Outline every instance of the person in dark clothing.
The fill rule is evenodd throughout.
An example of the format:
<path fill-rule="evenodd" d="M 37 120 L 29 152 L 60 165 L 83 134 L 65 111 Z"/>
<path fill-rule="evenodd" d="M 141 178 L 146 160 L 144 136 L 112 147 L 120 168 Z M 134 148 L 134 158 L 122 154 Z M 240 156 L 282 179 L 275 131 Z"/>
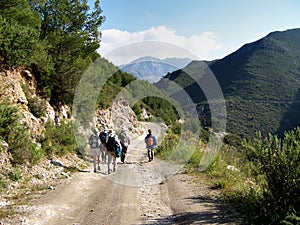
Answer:
<path fill-rule="evenodd" d="M 156 138 L 152 133 L 151 129 L 149 129 L 148 132 L 147 136 L 145 137 L 146 149 L 147 147 L 149 161 L 150 163 L 153 159 L 154 155 L 154 150 L 156 146 L 157 143 Z"/>
<path fill-rule="evenodd" d="M 128 135 L 127 136 L 126 131 L 124 128 L 119 135 L 119 138 L 122 149 L 121 162 L 125 163 L 125 158 L 127 153 L 128 147 L 130 144 L 130 139 Z"/>

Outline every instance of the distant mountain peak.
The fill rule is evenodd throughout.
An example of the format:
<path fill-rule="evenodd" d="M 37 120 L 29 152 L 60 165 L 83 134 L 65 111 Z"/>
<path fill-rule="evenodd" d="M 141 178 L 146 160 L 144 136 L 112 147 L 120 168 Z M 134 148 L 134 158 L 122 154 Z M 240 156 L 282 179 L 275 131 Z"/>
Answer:
<path fill-rule="evenodd" d="M 145 57 L 141 57 L 136 59 L 129 63 L 129 64 L 141 62 L 148 61 L 160 61 L 161 59 L 155 57 L 149 56 L 143 56 Z"/>
<path fill-rule="evenodd" d="M 119 68 L 124 72 L 130 73 L 139 79 L 147 80 L 150 82 L 156 82 L 166 75 L 167 74 L 184 67 L 188 65 L 192 60 L 187 58 L 171 58 L 161 59 L 154 57 L 150 56 L 146 56 L 134 60 L 128 64 L 122 65 Z"/>

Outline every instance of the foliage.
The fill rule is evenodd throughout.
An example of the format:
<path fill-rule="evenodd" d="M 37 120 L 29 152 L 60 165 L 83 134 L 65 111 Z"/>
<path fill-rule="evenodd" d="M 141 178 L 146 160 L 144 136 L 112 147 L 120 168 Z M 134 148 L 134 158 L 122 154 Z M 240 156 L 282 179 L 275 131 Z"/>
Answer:
<path fill-rule="evenodd" d="M 35 117 L 40 118 L 45 115 L 45 114 L 47 107 L 47 103 L 45 99 L 43 99 L 37 95 L 34 94 L 33 91 L 30 90 L 28 84 L 22 85 L 22 87 L 25 94 L 26 98 L 28 102 L 28 106 L 30 110 L 30 111 Z"/>
<path fill-rule="evenodd" d="M 235 52 L 219 60 L 207 62 L 208 67 L 216 78 L 221 88 L 226 101 L 227 121 L 227 131 L 242 137 L 253 137 L 256 131 L 260 131 L 264 137 L 269 133 L 278 134 L 281 138 L 285 130 L 289 130 L 300 124 L 299 117 L 300 84 L 299 77 L 300 73 L 299 64 L 300 29 L 292 29 L 282 32 L 275 32 L 270 34 L 264 38 L 252 43 L 245 45 Z M 204 62 L 195 62 L 182 69 L 169 74 L 165 78 L 173 81 L 179 85 L 183 90 L 187 92 L 197 106 L 199 116 L 204 126 L 211 126 L 210 122 L 210 109 L 207 105 L 207 99 L 202 90 L 190 76 L 196 77 L 201 84 L 201 76 L 206 75 L 202 71 Z M 173 90 L 165 85 L 163 80 L 156 85 L 172 93 Z M 180 94 L 182 90 L 174 93 L 175 96 Z M 185 100 L 187 107 L 189 102 Z"/>
<path fill-rule="evenodd" d="M 205 171 L 210 176 L 214 183 L 214 188 L 219 189 L 234 190 L 239 189 L 244 186 L 245 181 L 248 177 L 247 172 L 247 164 L 245 160 L 242 156 L 242 153 L 240 152 L 234 147 L 227 145 L 223 145 L 219 151 L 212 162 Z"/>
<path fill-rule="evenodd" d="M 0 136 L 8 145 L 8 151 L 13 155 L 14 163 L 21 164 L 25 162 L 30 160 L 32 156 L 29 150 L 29 145 L 32 141 L 30 131 L 27 125 L 22 121 L 22 117 L 19 112 L 19 108 L 5 103 L 0 103 Z"/>
<path fill-rule="evenodd" d="M 38 164 L 41 160 L 42 159 L 43 159 L 45 155 L 45 151 L 40 147 L 40 145 L 34 142 L 31 142 L 29 145 L 29 152 L 31 156 L 29 160 L 31 165 L 34 165 Z"/>
<path fill-rule="evenodd" d="M 156 97 L 146 97 L 143 101 L 150 109 L 151 107 L 151 114 L 157 117 L 160 117 L 164 122 L 164 123 L 168 125 L 174 124 L 177 122 L 175 121 L 179 119 L 179 116 L 177 112 L 172 104 L 166 100 L 162 98 Z"/>
<path fill-rule="evenodd" d="M 95 1 L 94 9 L 90 10 L 86 1 L 82 1 L 66 0 L 62 1 L 58 0 L 51 1 L 47 0 L 13 0 L 6 2 L 1 2 L 0 15 L 0 63 L 6 66 L 14 67 L 23 66 L 31 69 L 35 75 L 38 82 L 38 89 L 51 98 L 51 102 L 55 104 L 62 102 L 68 104 L 72 103 L 74 92 L 83 73 L 94 60 L 99 56 L 96 51 L 99 47 L 101 33 L 98 30 L 104 19 L 98 0 Z"/>
<path fill-rule="evenodd" d="M 88 67 L 98 56 L 96 51 L 99 47 L 101 33 L 97 31 L 104 19 L 98 0 L 95 1 L 94 9 L 90 12 L 86 1 L 61 0 L 47 1 L 40 2 L 32 0 L 30 2 L 33 10 L 39 14 L 41 19 L 41 30 L 40 35 L 41 39 L 47 42 L 48 46 L 48 53 L 52 59 L 55 66 L 55 71 L 49 76 L 41 76 L 39 80 L 43 86 L 50 87 L 51 91 L 51 101 L 54 103 L 62 102 L 68 104 L 72 103 L 74 92 L 82 75 Z"/>
<path fill-rule="evenodd" d="M 33 64 L 37 65 L 41 68 L 46 71 L 50 71 L 52 68 L 52 66 L 47 55 L 43 41 L 39 40 L 39 33 L 37 29 L 28 26 L 22 25 L 10 18 L 6 18 L 0 15 L 0 56 L 1 54 L 0 62 L 7 65 L 12 67 L 25 66 L 29 67 Z"/>
<path fill-rule="evenodd" d="M 100 92 L 99 96 L 98 97 L 98 106 L 101 108 L 105 109 L 109 107 L 113 101 L 120 91 L 130 83 L 136 79 L 134 76 L 120 70 L 117 70 L 107 81 Z"/>
<path fill-rule="evenodd" d="M 9 179 L 13 181 L 17 181 L 21 179 L 22 177 L 21 170 L 18 168 L 16 167 L 12 169 L 8 174 Z"/>
<path fill-rule="evenodd" d="M 249 224 L 299 224 L 299 211 L 300 171 L 299 163 L 300 155 L 300 127 L 291 131 L 285 133 L 284 139 L 279 139 L 277 136 L 269 134 L 269 136 L 264 138 L 261 133 L 257 133 L 257 136 L 252 140 L 239 140 L 237 145 L 224 144 L 206 171 L 214 184 L 214 188 L 223 189 L 225 199 L 234 203 L 243 218 L 244 223 Z M 194 154 L 187 166 L 188 171 L 193 172 L 197 167 L 197 161 Z M 226 142 L 231 142 L 231 135 Z M 199 152 L 194 152 L 197 156 Z M 235 135 L 232 139 L 235 140 Z"/>
<path fill-rule="evenodd" d="M 155 149 L 155 155 L 163 159 L 167 159 L 171 154 L 173 150 L 177 145 L 179 140 L 179 135 L 171 133 L 170 133 L 168 134 L 167 134 L 160 145 Z"/>
<path fill-rule="evenodd" d="M 299 225 L 300 223 L 300 217 L 295 215 L 296 214 L 292 214 L 292 215 L 287 216 L 284 220 L 280 221 L 280 224 L 285 225 Z"/>
<path fill-rule="evenodd" d="M 161 158 L 165 160 L 170 160 L 177 163 L 186 163 L 186 167 L 188 171 L 193 171 L 197 170 L 201 159 L 204 153 L 204 145 L 205 141 L 199 136 L 201 135 L 199 132 L 198 139 L 192 132 L 188 131 L 178 131 L 178 127 L 175 123 L 175 126 L 171 126 L 167 129 L 165 137 L 159 145 L 155 150 L 156 156 Z M 180 146 L 178 146 L 180 138 L 183 141 Z"/>
<path fill-rule="evenodd" d="M 39 139 L 41 140 L 39 140 L 42 145 L 42 150 L 43 148 L 48 157 L 52 157 L 53 155 L 62 156 L 69 152 L 75 152 L 78 150 L 73 132 L 72 123 L 70 122 L 62 122 L 61 124 L 57 125 L 55 123 L 48 121 L 45 127 L 46 130 L 44 136 Z"/>
<path fill-rule="evenodd" d="M 204 148 L 203 143 L 201 139 L 199 139 L 199 142 L 197 147 L 193 153 L 192 157 L 189 160 L 186 165 L 187 171 L 191 171 L 190 172 L 197 170 L 197 167 L 198 169 L 202 156 L 203 158 L 204 152 Z"/>
<path fill-rule="evenodd" d="M 300 166 L 299 162 L 300 156 L 300 127 L 289 132 L 285 132 L 284 138 L 280 139 L 276 136 L 270 135 L 264 139 L 259 132 L 253 141 L 244 141 L 244 151 L 251 164 L 251 173 L 260 188 L 249 192 L 243 197 L 247 203 L 247 205 L 252 207 L 245 212 L 248 213 L 249 220 L 265 224 L 277 223 L 296 212 L 299 213 L 300 197 L 299 199 L 300 185 Z"/>
<path fill-rule="evenodd" d="M 223 142 L 228 145 L 231 146 L 235 146 L 233 147 L 240 148 L 242 145 L 242 140 L 238 135 L 232 134 L 228 134 L 224 136 Z"/>
<path fill-rule="evenodd" d="M 0 4 L 0 12 L 4 17 L 13 19 L 17 22 L 22 25 L 33 27 L 37 27 L 36 28 L 40 26 L 40 19 L 37 14 L 36 14 L 31 10 L 30 5 L 29 5 L 27 0 L 11 0 L 9 1 L 1 1 Z"/>
<path fill-rule="evenodd" d="M 3 191 L 4 191 L 7 186 L 7 183 L 6 185 L 7 182 L 6 183 L 4 179 L 3 181 L 3 176 L 1 173 L 0 178 L 0 192 Z M 1 219 L 1 214 L 0 217 Z"/>

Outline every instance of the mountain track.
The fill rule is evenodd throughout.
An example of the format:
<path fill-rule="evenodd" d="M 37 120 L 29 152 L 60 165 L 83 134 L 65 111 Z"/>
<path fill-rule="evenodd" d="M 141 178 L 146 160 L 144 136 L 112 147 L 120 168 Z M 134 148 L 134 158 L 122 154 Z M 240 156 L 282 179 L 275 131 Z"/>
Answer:
<path fill-rule="evenodd" d="M 217 197 L 219 192 L 213 190 L 203 181 L 198 178 L 184 174 L 183 168 L 169 164 L 156 158 L 152 162 L 148 162 L 147 153 L 144 141 L 144 136 L 139 137 L 133 138 L 128 150 L 127 163 L 125 164 L 119 162 L 117 172 L 110 175 L 107 174 L 107 165 L 102 163 L 102 171 L 99 173 L 91 173 L 81 172 L 77 173 L 44 195 L 34 201 L 32 206 L 28 206 L 26 211 L 19 214 L 13 222 L 2 222 L 0 224 L 43 225 L 64 225 L 68 224 L 73 225 L 134 225 L 141 224 L 145 225 L 164 224 L 237 224 L 234 221 L 236 215 L 231 207 L 220 202 Z M 158 125 L 148 124 L 148 126 L 159 139 L 162 137 L 163 131 Z M 90 172 L 93 169 L 91 164 Z"/>

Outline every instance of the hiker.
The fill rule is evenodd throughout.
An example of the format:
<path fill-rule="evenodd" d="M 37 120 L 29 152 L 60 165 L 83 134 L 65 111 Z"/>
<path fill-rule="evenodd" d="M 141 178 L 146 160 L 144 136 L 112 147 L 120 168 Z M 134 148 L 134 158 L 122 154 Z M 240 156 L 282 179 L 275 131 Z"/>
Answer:
<path fill-rule="evenodd" d="M 89 139 L 90 151 L 90 153 L 93 159 L 94 172 L 97 172 L 97 168 L 100 172 L 101 169 L 100 164 L 100 143 L 99 138 L 97 134 L 97 130 L 95 129 L 93 129 L 92 132 L 93 132 Z M 97 166 L 98 164 L 98 168 Z"/>
<path fill-rule="evenodd" d="M 108 140 L 109 134 L 107 130 L 108 129 L 105 129 L 99 133 L 100 143 L 101 141 L 100 148 L 100 153 L 102 162 L 106 163 L 107 157 L 107 153 L 106 144 Z"/>
<path fill-rule="evenodd" d="M 109 132 L 109 136 L 108 141 L 106 145 L 106 149 L 108 154 L 108 159 L 107 163 L 108 167 L 108 174 L 111 174 L 112 172 L 116 172 L 117 168 L 117 157 L 120 157 L 121 146 L 118 139 L 118 135 L 112 133 L 114 132 L 110 131 Z M 118 151 L 120 153 L 117 153 L 117 149 Z"/>
<path fill-rule="evenodd" d="M 145 138 L 146 147 L 148 151 L 148 155 L 149 161 L 150 163 L 153 159 L 154 155 L 154 150 L 156 146 L 156 138 L 152 133 L 151 129 L 149 129 L 148 132 L 147 136 Z"/>
<path fill-rule="evenodd" d="M 105 144 L 101 142 L 100 145 L 100 154 L 102 162 L 106 163 L 107 158 L 107 154 L 106 145 Z"/>
<path fill-rule="evenodd" d="M 125 158 L 127 153 L 128 147 L 130 144 L 130 139 L 128 135 L 127 134 L 125 129 L 123 129 L 119 135 L 118 137 L 119 137 L 120 142 L 122 149 L 121 162 L 124 163 L 125 163 Z"/>

